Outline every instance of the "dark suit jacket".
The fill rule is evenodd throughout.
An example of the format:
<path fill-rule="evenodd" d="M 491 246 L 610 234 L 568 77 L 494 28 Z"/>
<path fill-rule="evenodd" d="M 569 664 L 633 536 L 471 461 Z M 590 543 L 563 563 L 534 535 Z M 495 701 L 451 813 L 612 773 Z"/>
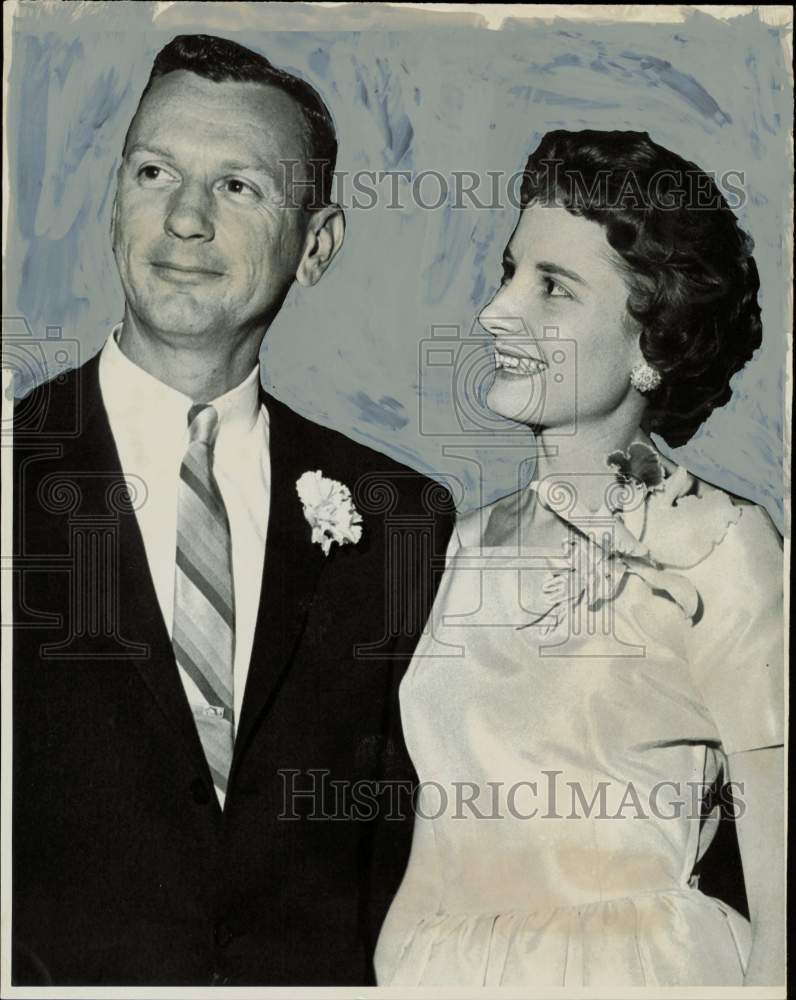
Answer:
<path fill-rule="evenodd" d="M 13 900 L 14 980 L 17 984 L 371 984 L 375 937 L 406 865 L 412 826 L 408 797 L 396 808 L 395 792 L 415 779 L 399 728 L 397 687 L 429 611 L 452 523 L 450 496 L 440 485 L 300 416 L 269 396 L 272 490 L 261 604 L 224 813 L 219 809 L 153 587 L 137 522 L 122 482 L 119 461 L 99 390 L 96 359 L 37 389 L 18 405 L 15 423 Z M 294 484 L 303 471 L 317 469 L 349 486 L 364 522 L 363 541 L 324 553 L 311 539 Z M 307 790 L 315 783 L 315 795 L 291 799 L 290 790 Z"/>

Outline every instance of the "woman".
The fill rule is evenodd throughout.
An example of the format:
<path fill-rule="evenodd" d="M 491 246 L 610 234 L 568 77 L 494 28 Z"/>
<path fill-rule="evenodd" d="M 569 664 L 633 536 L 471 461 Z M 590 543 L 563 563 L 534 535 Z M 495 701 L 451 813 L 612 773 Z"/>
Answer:
<path fill-rule="evenodd" d="M 666 986 L 772 984 L 783 982 L 782 695 L 781 543 L 764 510 L 707 484 L 656 452 L 649 431 L 679 447 L 730 394 L 729 381 L 760 344 L 759 282 L 748 239 L 708 175 L 636 132 L 558 132 L 547 134 L 525 168 L 520 219 L 505 252 L 503 282 L 479 321 L 495 339 L 496 376 L 486 401 L 491 409 L 534 430 L 536 471 L 530 487 L 461 518 L 428 630 L 401 685 L 402 720 L 421 787 L 409 868 L 381 933 L 375 962 L 380 985 Z M 727 905 L 700 892 L 691 873 L 717 828 L 709 791 L 732 781 L 751 925 Z"/>

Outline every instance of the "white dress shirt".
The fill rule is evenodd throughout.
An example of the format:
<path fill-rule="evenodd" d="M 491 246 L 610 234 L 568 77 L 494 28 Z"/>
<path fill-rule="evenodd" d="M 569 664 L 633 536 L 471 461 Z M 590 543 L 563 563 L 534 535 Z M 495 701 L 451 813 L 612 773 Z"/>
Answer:
<path fill-rule="evenodd" d="M 188 445 L 187 414 L 194 401 L 143 370 L 123 355 L 116 338 L 121 327 L 115 327 L 102 349 L 99 365 L 100 390 L 124 474 L 140 477 L 146 485 L 146 499 L 136 510 L 153 584 L 168 633 L 172 635 L 175 579 L 177 514 L 179 470 Z M 235 611 L 234 693 L 235 725 L 239 721 L 260 599 L 270 498 L 269 427 L 267 409 L 259 402 L 259 367 L 255 367 L 244 382 L 211 402 L 218 414 L 218 430 L 214 451 L 213 471 L 227 510 L 231 534 Z M 191 708 L 206 705 L 204 697 L 183 669 L 179 671 Z"/>

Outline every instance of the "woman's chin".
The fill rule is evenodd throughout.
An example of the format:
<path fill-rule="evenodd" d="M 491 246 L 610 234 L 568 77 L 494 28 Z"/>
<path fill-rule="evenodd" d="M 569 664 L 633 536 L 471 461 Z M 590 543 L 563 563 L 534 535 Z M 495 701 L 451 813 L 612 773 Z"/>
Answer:
<path fill-rule="evenodd" d="M 539 384 L 535 380 L 509 376 L 497 377 L 486 395 L 485 402 L 487 407 L 496 414 L 510 420 L 533 428 L 538 425 L 542 409 L 543 395 L 539 390 Z M 508 383 L 510 377 L 513 381 Z"/>

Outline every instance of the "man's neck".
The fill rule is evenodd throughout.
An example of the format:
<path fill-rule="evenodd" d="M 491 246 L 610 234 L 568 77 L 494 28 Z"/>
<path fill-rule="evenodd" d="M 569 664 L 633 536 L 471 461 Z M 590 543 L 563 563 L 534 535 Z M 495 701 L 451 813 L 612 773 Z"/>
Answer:
<path fill-rule="evenodd" d="M 169 338 L 153 336 L 144 332 L 127 313 L 118 336 L 119 348 L 129 360 L 160 381 L 187 396 L 197 403 L 208 402 L 221 396 L 245 380 L 257 363 L 262 335 L 256 334 L 235 342 L 220 336 L 208 341 L 201 338 L 185 338 L 185 344 L 174 343 Z"/>

